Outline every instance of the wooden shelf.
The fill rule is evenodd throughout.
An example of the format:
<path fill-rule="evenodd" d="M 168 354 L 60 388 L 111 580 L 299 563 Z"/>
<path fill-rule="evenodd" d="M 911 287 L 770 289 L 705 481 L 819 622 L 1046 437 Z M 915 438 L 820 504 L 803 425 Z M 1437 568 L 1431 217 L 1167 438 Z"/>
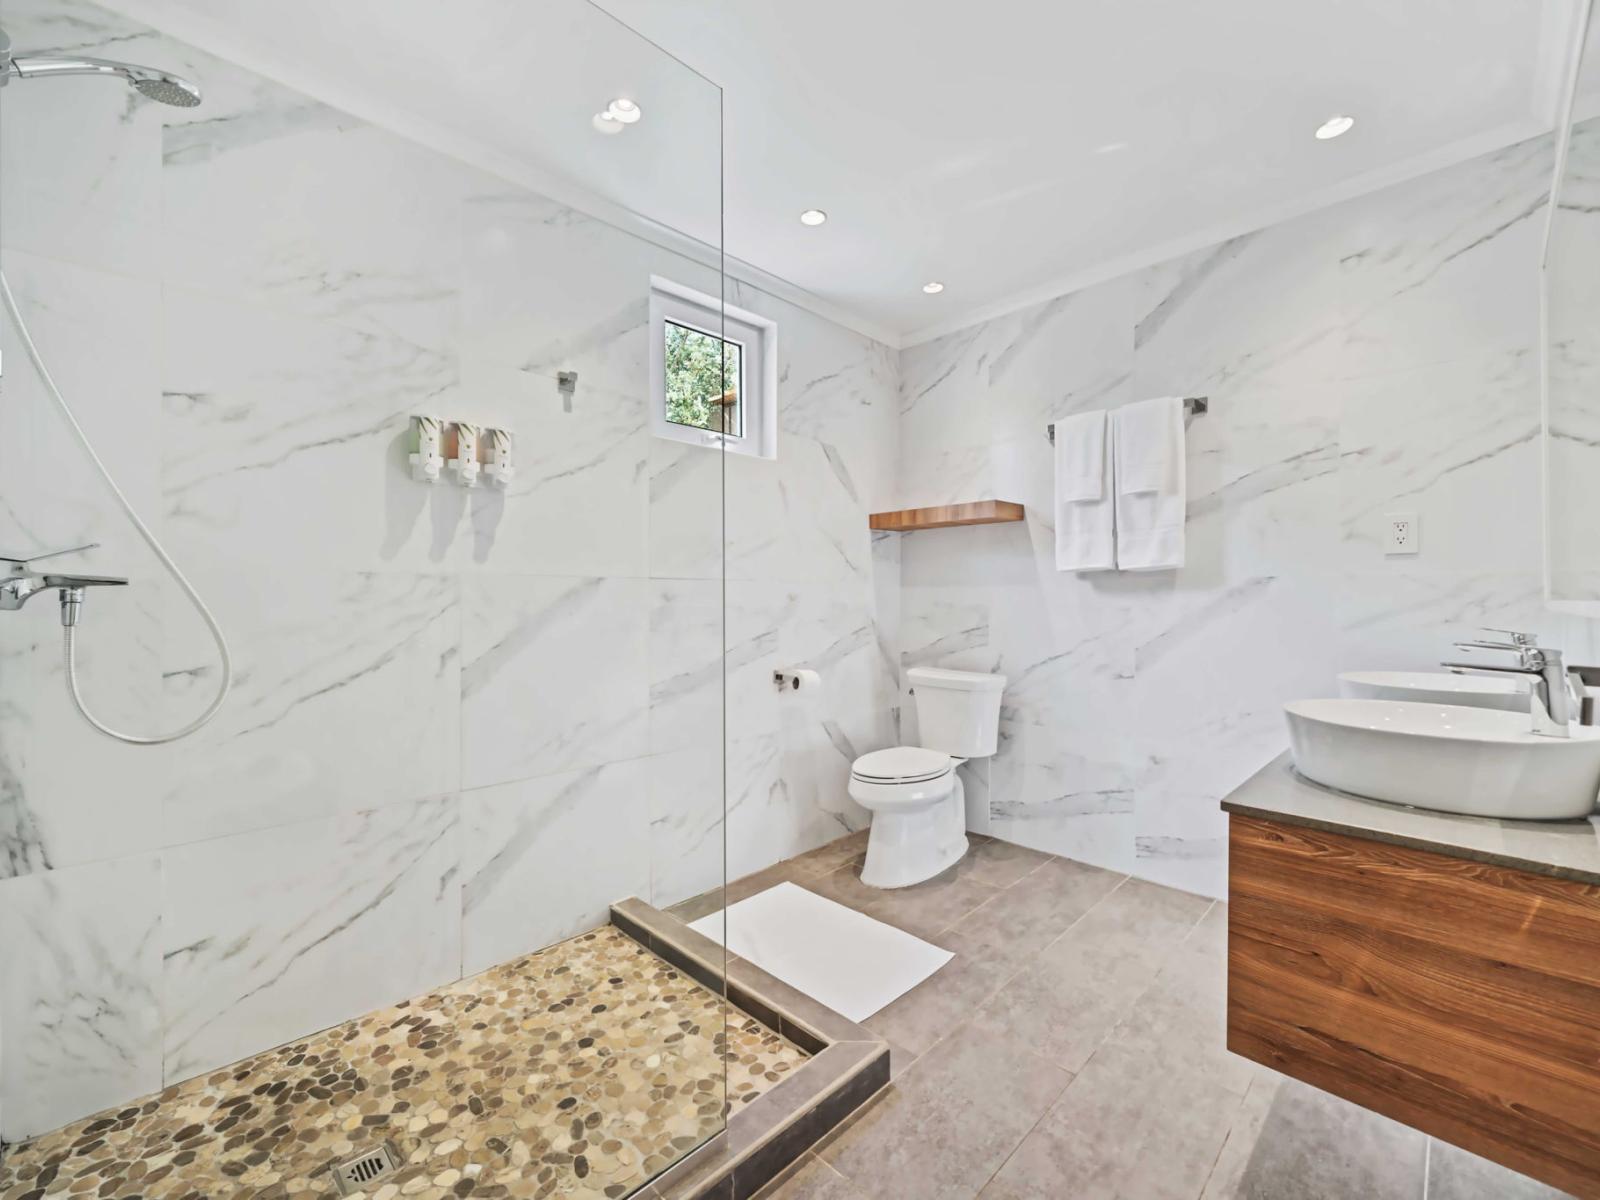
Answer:
<path fill-rule="evenodd" d="M 872 530 L 902 532 L 960 526 L 1018 522 L 1024 520 L 1024 505 L 995 499 L 976 502 L 875 513 L 870 515 L 869 525 Z"/>

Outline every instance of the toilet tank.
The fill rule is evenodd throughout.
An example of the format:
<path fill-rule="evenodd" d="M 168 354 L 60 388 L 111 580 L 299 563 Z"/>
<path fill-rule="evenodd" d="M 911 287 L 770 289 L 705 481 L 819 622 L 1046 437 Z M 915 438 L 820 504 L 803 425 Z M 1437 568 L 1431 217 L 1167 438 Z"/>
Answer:
<path fill-rule="evenodd" d="M 962 758 L 988 757 L 996 753 L 1001 695 L 1006 682 L 1004 676 L 917 666 L 908 670 L 907 677 L 915 699 L 920 747 Z"/>

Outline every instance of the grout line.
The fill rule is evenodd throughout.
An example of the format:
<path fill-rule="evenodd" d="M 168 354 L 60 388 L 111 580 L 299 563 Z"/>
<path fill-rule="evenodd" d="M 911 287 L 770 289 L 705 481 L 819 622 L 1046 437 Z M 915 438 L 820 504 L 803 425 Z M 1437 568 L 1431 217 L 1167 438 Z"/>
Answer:
<path fill-rule="evenodd" d="M 1005 1156 L 995 1169 L 984 1181 L 978 1192 L 979 1197 L 992 1184 L 1021 1148 L 1056 1107 L 1077 1080 L 1078 1075 L 1058 1067 L 1068 1078 L 1061 1091 L 1043 1110 L 1035 1121 Z"/>
<path fill-rule="evenodd" d="M 1238 1123 L 1250 1098 L 1251 1094 L 1258 1082 L 1258 1078 L 1253 1078 L 1241 1096 L 1226 1133 L 1218 1146 L 1211 1165 L 1197 1195 L 1197 1200 L 1204 1200 L 1205 1193 L 1215 1177 L 1223 1156 L 1239 1130 Z"/>
<path fill-rule="evenodd" d="M 962 922 L 997 900 L 1051 863 L 1059 860 L 1059 856 L 1051 855 L 1008 885 L 989 885 L 996 888 L 995 894 L 986 898 L 976 906 L 937 932 L 934 936 L 940 936 L 952 930 Z"/>

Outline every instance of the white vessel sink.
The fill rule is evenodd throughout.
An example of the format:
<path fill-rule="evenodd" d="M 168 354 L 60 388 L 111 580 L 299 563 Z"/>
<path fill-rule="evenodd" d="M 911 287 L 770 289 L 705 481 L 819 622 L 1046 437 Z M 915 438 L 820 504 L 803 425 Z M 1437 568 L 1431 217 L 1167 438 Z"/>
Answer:
<path fill-rule="evenodd" d="M 1429 704 L 1467 706 L 1525 713 L 1529 712 L 1531 687 L 1527 681 L 1515 677 L 1503 678 L 1449 674 L 1441 672 L 1353 671 L 1340 674 L 1338 680 L 1341 696 L 1352 698 L 1408 701 Z"/>
<path fill-rule="evenodd" d="M 1462 706 L 1346 698 L 1297 701 L 1285 705 L 1296 769 L 1308 779 L 1355 795 L 1418 807 L 1485 817 L 1550 820 L 1585 817 L 1594 809 L 1600 786 L 1600 729 L 1574 725 L 1570 739 L 1533 735 L 1529 715 Z"/>

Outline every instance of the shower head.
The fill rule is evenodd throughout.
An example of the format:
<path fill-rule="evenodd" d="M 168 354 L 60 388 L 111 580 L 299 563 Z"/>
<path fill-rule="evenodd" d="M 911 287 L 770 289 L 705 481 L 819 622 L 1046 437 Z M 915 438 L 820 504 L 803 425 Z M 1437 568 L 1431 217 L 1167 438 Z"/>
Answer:
<path fill-rule="evenodd" d="M 201 92 L 196 85 L 178 76 L 157 69 L 111 60 L 72 57 L 12 56 L 9 50 L 9 40 L 0 32 L 0 86 L 5 86 L 12 78 L 27 79 L 74 75 L 107 75 L 121 78 L 145 97 L 163 104 L 178 107 L 192 107 L 201 103 Z"/>
<path fill-rule="evenodd" d="M 202 96 L 197 86 L 181 77 L 151 69 L 130 67 L 127 76 L 132 86 L 141 94 L 150 99 L 166 105 L 183 108 L 194 107 L 201 103 Z"/>

